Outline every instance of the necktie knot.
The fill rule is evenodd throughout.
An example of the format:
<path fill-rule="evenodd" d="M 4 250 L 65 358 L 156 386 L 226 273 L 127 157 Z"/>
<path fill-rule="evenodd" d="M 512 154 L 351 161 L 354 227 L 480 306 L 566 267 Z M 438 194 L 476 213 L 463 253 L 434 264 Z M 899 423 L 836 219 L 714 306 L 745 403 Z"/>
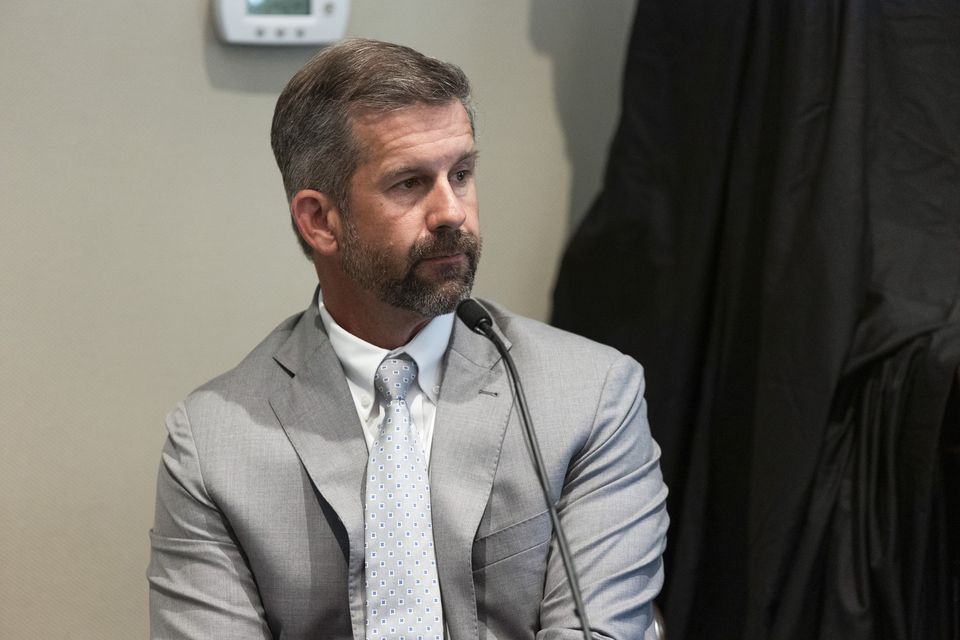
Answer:
<path fill-rule="evenodd" d="M 389 357 L 384 359 L 378 368 L 375 379 L 375 389 L 390 403 L 395 399 L 404 400 L 409 390 L 416 379 L 417 373 L 417 364 L 406 354 L 400 354 L 396 357 Z"/>

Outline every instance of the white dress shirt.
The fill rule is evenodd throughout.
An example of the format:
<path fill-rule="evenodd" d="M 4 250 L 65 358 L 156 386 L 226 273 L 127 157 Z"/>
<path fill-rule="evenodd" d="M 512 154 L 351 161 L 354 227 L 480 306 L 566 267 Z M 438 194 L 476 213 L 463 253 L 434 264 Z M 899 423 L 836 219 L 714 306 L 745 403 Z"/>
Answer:
<path fill-rule="evenodd" d="M 376 370 L 385 357 L 406 353 L 416 362 L 418 369 L 417 382 L 408 393 L 406 400 L 421 445 L 429 463 L 438 397 L 443 376 L 443 356 L 449 343 L 454 321 L 454 313 L 434 317 L 409 343 L 390 351 L 380 348 L 355 336 L 337 324 L 326 309 L 321 299 L 319 303 L 319 312 L 332 346 L 343 368 L 362 426 L 368 449 L 374 441 L 383 418 L 384 408 L 377 399 L 374 384 Z"/>

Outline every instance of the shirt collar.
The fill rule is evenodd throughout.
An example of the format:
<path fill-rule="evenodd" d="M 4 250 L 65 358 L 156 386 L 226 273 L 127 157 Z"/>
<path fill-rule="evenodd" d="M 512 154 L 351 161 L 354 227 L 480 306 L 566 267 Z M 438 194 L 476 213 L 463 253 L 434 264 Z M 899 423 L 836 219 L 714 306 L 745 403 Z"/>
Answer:
<path fill-rule="evenodd" d="M 326 309 L 321 298 L 318 303 L 320 316 L 332 346 L 343 367 L 346 376 L 353 384 L 373 397 L 375 393 L 373 382 L 377 368 L 385 357 L 406 353 L 416 362 L 418 369 L 417 384 L 431 402 L 437 403 L 443 375 L 443 357 L 449 342 L 454 322 L 454 313 L 440 315 L 430 320 L 407 344 L 389 351 L 360 339 L 338 325 Z"/>

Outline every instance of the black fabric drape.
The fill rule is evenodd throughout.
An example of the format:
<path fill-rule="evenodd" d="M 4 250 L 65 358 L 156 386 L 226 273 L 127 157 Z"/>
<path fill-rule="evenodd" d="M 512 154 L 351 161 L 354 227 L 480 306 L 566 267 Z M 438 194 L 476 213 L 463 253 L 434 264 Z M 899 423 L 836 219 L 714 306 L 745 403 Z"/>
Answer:
<path fill-rule="evenodd" d="M 573 237 L 563 259 L 554 296 L 554 324 L 617 346 L 646 365 L 651 424 L 662 447 L 672 521 L 663 602 L 670 639 L 944 638 L 946 584 L 936 546 L 943 541 L 936 439 L 955 360 L 960 287 L 960 6 L 956 2 L 874 0 L 697 2 L 639 1 L 626 65 L 621 120 L 610 151 L 603 190 Z"/>

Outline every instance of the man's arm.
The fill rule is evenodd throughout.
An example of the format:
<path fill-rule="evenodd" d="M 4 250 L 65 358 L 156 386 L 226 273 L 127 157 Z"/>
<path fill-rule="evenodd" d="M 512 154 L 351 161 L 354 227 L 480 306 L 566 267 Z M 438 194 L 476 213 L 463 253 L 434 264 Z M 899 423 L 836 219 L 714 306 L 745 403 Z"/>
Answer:
<path fill-rule="evenodd" d="M 668 519 L 665 506 L 667 492 L 659 467 L 660 449 L 652 439 L 647 421 L 642 367 L 624 355 L 615 362 L 607 373 L 591 432 L 585 446 L 571 463 L 557 508 L 570 545 L 594 637 L 628 640 L 652 636 L 653 614 L 651 604 L 663 583 L 662 554 L 665 548 Z M 573 613 L 572 599 L 556 544 L 550 553 L 541 611 L 541 629 L 536 640 L 581 639 L 580 626 Z"/>
<path fill-rule="evenodd" d="M 152 551 L 147 574 L 150 586 L 150 637 L 154 640 L 205 640 L 213 637 L 240 640 L 269 640 L 272 636 L 267 626 L 259 594 L 249 568 L 231 535 L 224 518 L 206 489 L 186 407 L 181 403 L 167 417 L 168 438 L 163 451 L 158 477 L 155 523 L 150 535 Z"/>

